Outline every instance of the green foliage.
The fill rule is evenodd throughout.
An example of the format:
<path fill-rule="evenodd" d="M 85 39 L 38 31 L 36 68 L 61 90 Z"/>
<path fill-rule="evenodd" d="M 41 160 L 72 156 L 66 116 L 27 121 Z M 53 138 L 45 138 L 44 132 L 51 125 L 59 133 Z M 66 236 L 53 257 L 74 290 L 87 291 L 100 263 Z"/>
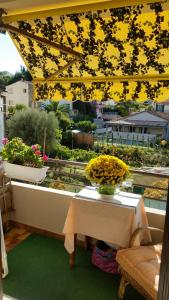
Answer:
<path fill-rule="evenodd" d="M 45 105 L 43 105 L 43 109 L 47 112 L 56 112 L 57 111 L 59 102 L 50 100 L 48 100 L 42 103 Z"/>
<path fill-rule="evenodd" d="M 13 75 L 10 77 L 7 84 L 10 85 L 8 84 L 12 84 L 20 80 L 31 81 L 32 79 L 32 77 L 28 70 L 23 66 L 21 66 L 19 71 L 18 71 Z"/>
<path fill-rule="evenodd" d="M 42 108 L 43 106 L 43 110 L 49 113 L 50 112 L 54 112 L 59 122 L 59 126 L 61 130 L 66 131 L 72 125 L 72 121 L 69 117 L 67 113 L 69 112 L 69 109 L 66 104 L 64 106 L 64 104 L 59 106 L 59 102 L 50 100 L 45 103 L 44 101 Z"/>
<path fill-rule="evenodd" d="M 70 110 L 70 105 L 68 104 L 63 104 L 58 106 L 58 110 L 59 110 L 64 113 L 67 114 L 69 114 Z"/>
<path fill-rule="evenodd" d="M 8 112 L 10 116 L 14 115 L 16 111 L 20 111 L 28 108 L 23 104 L 15 104 L 17 105 L 8 107 Z"/>
<path fill-rule="evenodd" d="M 10 72 L 5 71 L 1 71 L 0 74 L 0 92 L 5 90 L 5 87 L 8 83 L 12 75 L 13 74 L 8 73 Z"/>
<path fill-rule="evenodd" d="M 66 145 L 64 146 L 72 147 L 72 139 L 74 138 L 71 131 L 69 130 L 65 131 L 62 132 L 62 137 L 61 144 Z"/>
<path fill-rule="evenodd" d="M 56 150 L 56 158 L 68 160 L 83 162 L 87 162 L 91 159 L 97 157 L 98 154 L 97 153 L 93 151 L 89 151 L 81 149 L 74 149 L 72 150 L 65 146 L 58 144 L 55 150 Z"/>
<path fill-rule="evenodd" d="M 9 117 L 14 115 L 16 111 L 16 107 L 14 106 L 9 106 L 8 109 Z"/>
<path fill-rule="evenodd" d="M 115 112 L 115 107 L 111 105 L 108 105 L 103 108 L 103 113 L 111 112 Z"/>
<path fill-rule="evenodd" d="M 16 107 L 15 105 L 16 110 L 19 110 L 17 111 L 27 109 L 27 107 L 23 104 L 16 104 Z"/>
<path fill-rule="evenodd" d="M 60 130 L 61 128 L 63 132 L 64 132 L 71 127 L 72 123 L 72 121 L 66 114 L 59 110 L 57 110 L 56 113 L 57 118 L 58 118 Z"/>
<path fill-rule="evenodd" d="M 30 146 L 28 146 L 24 143 L 23 143 L 22 139 L 18 138 L 14 138 L 6 144 L 3 148 L 0 154 L 2 155 L 3 160 L 6 160 L 11 163 L 21 165 L 40 168 L 44 165 L 44 162 L 41 156 L 36 154 Z M 39 151 L 39 145 L 36 145 L 36 146 Z"/>
<path fill-rule="evenodd" d="M 99 155 L 95 152 L 90 150 L 77 149 L 73 149 L 72 151 L 71 149 L 71 160 L 82 162 L 88 162 L 93 158 L 97 157 Z"/>
<path fill-rule="evenodd" d="M 54 113 L 50 112 L 51 113 L 46 113 L 46 112 L 28 108 L 24 110 L 20 111 L 16 111 L 16 113 L 7 122 L 7 128 L 8 136 L 10 139 L 15 137 L 17 136 L 23 139 L 24 142 L 29 145 L 35 144 L 37 143 L 43 146 L 44 140 L 44 135 L 46 130 L 46 149 L 47 153 L 48 153 L 54 149 L 57 142 L 56 137 L 56 130 L 58 127 L 58 123 Z"/>
<path fill-rule="evenodd" d="M 94 116 L 89 113 L 90 114 L 79 113 L 78 115 L 74 116 L 73 115 L 73 120 L 76 124 L 77 123 L 81 121 L 93 121 Z"/>
<path fill-rule="evenodd" d="M 118 102 L 114 109 L 114 111 L 118 112 L 118 114 L 122 116 L 126 116 L 129 115 L 131 108 L 133 112 L 134 111 L 140 110 L 139 109 L 140 103 L 139 105 L 136 101 L 132 100 L 127 100 L 129 101 L 122 101 Z"/>
<path fill-rule="evenodd" d="M 93 103 L 87 102 L 83 102 L 85 101 L 76 100 L 78 101 L 73 102 L 73 109 L 77 109 L 80 115 L 81 114 L 82 116 L 87 115 L 91 117 L 91 118 L 95 118 L 96 117 L 96 113 L 95 108 L 92 104 Z"/>
<path fill-rule="evenodd" d="M 119 114 L 119 115 L 123 116 L 123 117 L 128 115 L 129 114 L 129 110 L 127 106 L 126 108 L 122 103 L 122 105 L 118 104 L 116 108 L 116 110 Z"/>
<path fill-rule="evenodd" d="M 113 195 L 115 192 L 115 187 L 114 187 L 111 185 L 100 185 L 98 190 L 100 194 L 109 195 Z"/>
<path fill-rule="evenodd" d="M 131 166 L 137 167 L 148 166 L 159 166 L 168 167 L 169 165 L 169 152 L 167 149 L 162 151 L 161 152 L 155 149 L 137 146 L 113 146 L 115 145 L 109 146 L 98 146 L 97 144 L 97 151 L 98 153 L 107 154 L 113 155 L 121 159 L 127 164 Z"/>
<path fill-rule="evenodd" d="M 58 144 L 55 150 L 57 158 L 62 158 L 60 159 L 79 161 L 83 162 L 87 162 L 91 159 L 96 157 L 99 155 L 104 154 L 113 155 L 119 158 L 125 162 L 126 164 L 134 167 L 151 166 L 158 166 L 169 167 L 169 150 L 167 150 L 159 152 L 158 150 L 150 148 L 139 147 L 129 146 L 98 146 L 97 148 L 97 152 L 95 151 L 91 151 L 80 149 L 70 149 L 67 147 Z"/>
<path fill-rule="evenodd" d="M 145 109 L 148 111 L 153 111 L 154 109 L 152 105 L 150 105 Z"/>
<path fill-rule="evenodd" d="M 86 132 L 86 133 L 94 131 L 96 128 L 96 124 L 93 123 L 89 121 L 81 121 L 77 123 L 76 124 L 77 128 L 84 132 Z"/>
<path fill-rule="evenodd" d="M 56 158 L 67 160 L 70 160 L 71 156 L 71 149 L 68 148 L 68 147 L 58 144 L 57 145 L 55 148 Z"/>
<path fill-rule="evenodd" d="M 6 86 L 14 83 L 22 79 L 22 80 L 31 81 L 32 79 L 32 77 L 28 70 L 25 67 L 21 66 L 19 71 L 17 71 L 14 75 L 6 71 L 1 71 L 0 74 L 0 92 L 5 90 L 5 88 Z"/>
<path fill-rule="evenodd" d="M 55 132 L 55 136 L 57 141 L 60 142 L 62 138 L 62 131 L 58 128 L 56 128 Z"/>

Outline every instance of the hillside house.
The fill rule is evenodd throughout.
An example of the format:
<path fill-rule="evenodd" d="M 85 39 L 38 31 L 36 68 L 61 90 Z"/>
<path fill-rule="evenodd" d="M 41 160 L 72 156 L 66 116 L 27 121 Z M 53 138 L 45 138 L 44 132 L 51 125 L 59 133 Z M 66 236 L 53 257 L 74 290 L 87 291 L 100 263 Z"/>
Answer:
<path fill-rule="evenodd" d="M 8 111 L 8 107 L 13 106 L 14 106 L 17 104 L 22 104 L 28 107 L 31 107 L 33 99 L 33 84 L 31 83 L 33 82 L 20 80 L 12 84 L 6 86 L 6 91 L 4 94 L 4 95 L 6 99 L 6 107 Z"/>
<path fill-rule="evenodd" d="M 122 140 L 126 140 L 130 141 L 133 140 L 143 142 L 143 141 L 147 141 L 155 143 L 157 139 L 157 138 L 169 140 L 169 114 L 160 112 L 155 112 L 143 111 L 120 119 L 116 121 L 112 121 L 106 122 L 107 126 L 111 126 L 114 137 L 118 137 L 122 139 Z"/>

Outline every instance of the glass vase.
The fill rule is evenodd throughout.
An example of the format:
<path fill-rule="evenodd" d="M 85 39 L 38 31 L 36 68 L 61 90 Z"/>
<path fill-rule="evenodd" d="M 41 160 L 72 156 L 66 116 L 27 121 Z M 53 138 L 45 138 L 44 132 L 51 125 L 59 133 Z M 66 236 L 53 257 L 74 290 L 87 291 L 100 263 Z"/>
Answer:
<path fill-rule="evenodd" d="M 103 184 L 105 185 L 100 185 L 98 188 L 98 190 L 99 194 L 104 195 L 111 196 L 115 194 L 116 186 L 109 185 L 107 184 Z"/>

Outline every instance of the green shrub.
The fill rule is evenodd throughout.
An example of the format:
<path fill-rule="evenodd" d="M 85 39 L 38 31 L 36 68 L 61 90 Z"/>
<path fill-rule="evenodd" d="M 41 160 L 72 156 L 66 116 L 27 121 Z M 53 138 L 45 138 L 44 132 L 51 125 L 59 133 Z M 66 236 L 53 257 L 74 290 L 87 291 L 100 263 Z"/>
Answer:
<path fill-rule="evenodd" d="M 62 159 L 65 160 L 70 160 L 71 156 L 71 151 L 68 147 L 58 144 L 57 145 L 55 148 L 56 158 Z"/>
<path fill-rule="evenodd" d="M 77 128 L 81 130 L 83 132 L 87 132 L 85 133 L 91 132 L 96 129 L 96 125 L 93 123 L 89 121 L 81 121 L 77 123 L 76 124 Z"/>
<path fill-rule="evenodd" d="M 72 143 L 73 135 L 71 131 L 69 130 L 65 131 L 62 132 L 62 137 L 61 144 L 64 144 L 62 145 L 67 146 L 71 148 L 72 147 Z"/>
<path fill-rule="evenodd" d="M 98 154 L 96 152 L 87 150 L 79 149 L 75 149 L 70 151 L 72 152 L 71 160 L 73 160 L 81 162 L 86 162 L 91 161 L 89 160 L 98 156 Z"/>
<path fill-rule="evenodd" d="M 151 166 L 159 166 L 168 167 L 169 165 L 169 151 L 165 150 L 165 153 L 157 151 L 156 149 L 144 148 L 144 147 L 122 146 L 97 146 L 97 152 L 95 151 L 79 149 L 70 149 L 67 147 L 58 144 L 56 148 L 56 156 L 63 159 L 72 160 L 82 162 L 87 162 L 91 159 L 96 157 L 101 154 L 106 154 L 113 155 L 121 159 L 127 164 L 134 167 Z"/>
<path fill-rule="evenodd" d="M 37 143 L 43 146 L 44 140 L 45 130 L 46 132 L 46 149 L 47 153 L 48 153 L 54 149 L 57 142 L 56 137 L 56 130 L 58 127 L 58 123 L 54 113 L 53 112 L 47 113 L 45 111 L 41 111 L 37 109 L 32 109 L 28 108 L 20 111 L 16 111 L 16 113 L 12 116 L 10 120 L 7 121 L 7 131 L 9 139 L 16 137 L 16 136 L 22 138 L 24 142 L 28 145 L 32 145 Z"/>
<path fill-rule="evenodd" d="M 96 152 L 92 151 L 85 150 L 81 149 L 74 149 L 72 150 L 65 146 L 58 144 L 55 149 L 56 153 L 56 158 L 68 160 L 83 162 L 87 162 L 91 159 L 96 157 L 99 155 Z"/>
<path fill-rule="evenodd" d="M 148 166 L 159 166 L 168 167 L 169 165 L 169 152 L 168 150 L 162 151 L 160 153 L 160 151 L 156 149 L 137 146 L 120 146 L 116 145 L 108 146 L 97 145 L 97 151 L 98 153 L 114 155 L 121 159 L 126 163 L 131 166 L 135 167 Z"/>
<path fill-rule="evenodd" d="M 2 157 L 2 159 L 14 164 L 22 165 L 31 167 L 35 167 L 40 168 L 44 165 L 44 161 L 42 155 L 41 157 L 41 153 L 39 145 L 35 145 L 31 147 L 26 145 L 27 144 L 23 143 L 22 139 L 16 137 L 6 143 L 3 148 L 0 154 Z M 47 156 L 45 156 L 45 160 L 47 160 Z"/>

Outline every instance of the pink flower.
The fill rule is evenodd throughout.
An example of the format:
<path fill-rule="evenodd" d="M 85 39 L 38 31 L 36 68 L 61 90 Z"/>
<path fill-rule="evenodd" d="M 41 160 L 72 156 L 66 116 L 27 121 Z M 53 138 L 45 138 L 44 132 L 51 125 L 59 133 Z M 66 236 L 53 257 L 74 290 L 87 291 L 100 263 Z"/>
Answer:
<path fill-rule="evenodd" d="M 48 156 L 46 155 L 45 154 L 42 158 L 43 161 L 48 161 Z"/>
<path fill-rule="evenodd" d="M 37 145 L 32 145 L 31 147 L 33 151 L 37 150 L 38 149 Z"/>
<path fill-rule="evenodd" d="M 40 156 L 41 152 L 40 150 L 36 150 L 35 153 L 37 156 Z"/>
<path fill-rule="evenodd" d="M 4 145 L 8 144 L 9 141 L 8 138 L 3 138 L 2 141 L 3 146 Z"/>

